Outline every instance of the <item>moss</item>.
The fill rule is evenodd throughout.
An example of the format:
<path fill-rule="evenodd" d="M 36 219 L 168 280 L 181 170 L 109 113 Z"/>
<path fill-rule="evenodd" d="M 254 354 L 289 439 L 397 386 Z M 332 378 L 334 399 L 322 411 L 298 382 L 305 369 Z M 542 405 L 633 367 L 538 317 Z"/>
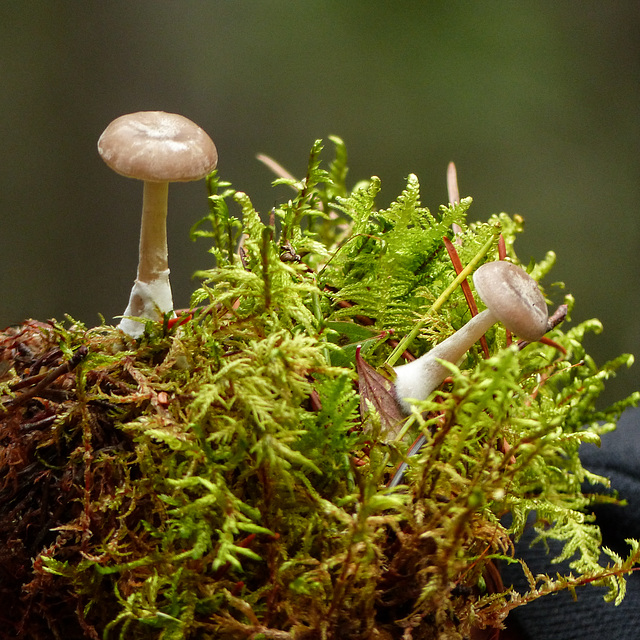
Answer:
<path fill-rule="evenodd" d="M 583 481 L 608 483 L 583 469 L 577 453 L 581 441 L 596 442 L 638 394 L 601 411 L 595 404 L 608 376 L 633 360 L 627 354 L 600 367 L 584 352 L 583 335 L 601 328 L 595 320 L 564 330 L 565 300 L 547 344 L 512 344 L 499 326 L 487 335 L 488 358 L 478 344 L 436 392 L 405 419 L 397 412 L 387 378 L 389 367 L 406 349 L 417 357 L 466 322 L 470 312 L 444 241 L 454 223 L 460 228 L 454 248 L 464 266 L 497 259 L 501 251 L 518 264 L 514 243 L 523 221 L 500 213 L 485 223 L 466 223 L 471 198 L 431 213 L 420 204 L 418 179 L 411 175 L 402 194 L 385 210 L 375 204 L 381 181 L 374 177 L 348 191 L 345 147 L 334 137 L 335 159 L 323 169 L 320 141 L 314 144 L 305 178 L 276 180 L 292 187 L 292 198 L 262 219 L 247 196 L 213 174 L 208 178 L 210 212 L 191 232 L 211 241 L 215 267 L 201 271 L 189 314 L 148 325 L 137 342 L 110 326 L 87 328 L 76 322 L 28 322 L 0 333 L 0 541 L 0 584 L 5 623 L 17 637 L 42 638 L 464 638 L 473 626 L 500 626 L 510 609 L 547 594 L 589 583 L 606 585 L 611 601 L 624 596 L 624 577 L 640 554 L 634 541 L 628 559 L 613 557 L 609 566 L 600 566 L 600 535 L 589 514 L 593 501 L 611 499 L 581 492 Z M 519 561 L 513 546 L 533 512 L 540 537 L 564 541 L 563 557 L 574 557 L 572 576 L 532 579 L 529 593 L 517 594 L 502 586 L 494 560 Z M 553 255 L 527 268 L 541 280 L 552 266 Z M 402 461 L 409 465 L 400 485 L 387 486 Z M 417 456 L 406 457 L 412 439 L 424 442 Z"/>

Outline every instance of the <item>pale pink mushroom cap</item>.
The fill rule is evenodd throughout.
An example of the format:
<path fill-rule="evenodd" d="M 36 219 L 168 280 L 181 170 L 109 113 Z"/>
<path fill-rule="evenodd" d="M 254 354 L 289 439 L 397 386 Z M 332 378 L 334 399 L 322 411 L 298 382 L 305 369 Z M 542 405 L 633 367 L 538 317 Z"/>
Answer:
<path fill-rule="evenodd" d="M 494 316 L 517 336 L 531 342 L 539 340 L 548 330 L 548 312 L 546 303 L 537 283 L 522 268 L 505 261 L 493 261 L 483 265 L 474 272 L 473 279 L 477 293 Z"/>
<path fill-rule="evenodd" d="M 103 160 L 111 169 L 124 176 L 152 182 L 175 182 L 199 180 L 216 168 L 218 156 L 215 145 L 206 132 L 193 122 L 184 116 L 160 111 L 143 111 L 118 117 L 108 125 L 98 141 L 98 150 Z"/>

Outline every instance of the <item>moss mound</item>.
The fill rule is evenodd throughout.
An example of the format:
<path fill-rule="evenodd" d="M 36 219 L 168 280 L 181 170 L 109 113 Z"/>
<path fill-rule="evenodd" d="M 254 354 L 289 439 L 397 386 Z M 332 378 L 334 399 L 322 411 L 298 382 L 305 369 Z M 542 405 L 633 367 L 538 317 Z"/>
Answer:
<path fill-rule="evenodd" d="M 27 322 L 0 332 L 0 588 L 5 628 L 16 637 L 163 639 L 465 638 L 485 627 L 499 628 L 510 610 L 545 594 L 590 583 L 607 586 L 611 601 L 624 597 L 624 577 L 640 556 L 636 541 L 625 560 L 614 555 L 602 566 L 600 534 L 589 515 L 593 503 L 612 498 L 582 493 L 582 482 L 608 483 L 583 469 L 578 454 L 580 442 L 596 442 L 638 394 L 602 410 L 595 405 L 606 380 L 630 355 L 598 367 L 581 346 L 584 333 L 601 329 L 595 320 L 564 330 L 573 302 L 568 296 L 557 309 L 545 343 L 517 343 L 497 324 L 432 396 L 403 417 L 392 394 L 392 364 L 425 353 L 469 319 L 468 286 L 456 286 L 462 266 L 503 258 L 519 263 L 513 244 L 523 220 L 500 213 L 485 223 L 467 224 L 468 197 L 433 214 L 420 205 L 418 178 L 410 175 L 403 193 L 385 210 L 375 206 L 380 183 L 376 177 L 347 190 L 346 148 L 332 137 L 336 154 L 326 169 L 320 161 L 321 141 L 313 146 L 306 177 L 299 181 L 284 177 L 275 182 L 291 187 L 292 198 L 261 219 L 247 195 L 209 175 L 209 214 L 193 228 L 193 236 L 210 239 L 215 266 L 203 271 L 189 311 L 160 323 L 147 323 L 143 337 L 134 341 L 112 326 L 87 328 L 73 321 Z M 496 560 L 519 561 L 513 546 L 533 513 L 539 538 L 564 541 L 563 559 L 573 557 L 572 576 L 531 576 L 528 593 L 516 593 L 502 586 Z M 541 281 L 554 263 L 552 253 L 526 269 Z M 414 456 L 407 453 L 417 437 L 423 445 Z"/>

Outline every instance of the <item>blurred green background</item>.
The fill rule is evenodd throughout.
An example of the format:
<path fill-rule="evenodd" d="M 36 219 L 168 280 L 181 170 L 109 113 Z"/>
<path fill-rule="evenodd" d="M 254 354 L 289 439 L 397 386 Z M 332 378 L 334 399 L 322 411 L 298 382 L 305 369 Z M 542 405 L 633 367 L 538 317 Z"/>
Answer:
<path fill-rule="evenodd" d="M 457 163 L 461 194 L 475 197 L 470 219 L 484 220 L 493 212 L 520 213 L 527 222 L 516 247 L 521 260 L 540 259 L 552 248 L 559 260 L 546 284 L 561 279 L 577 300 L 574 321 L 598 316 L 605 325 L 604 334 L 587 341 L 599 363 L 624 351 L 640 355 L 639 163 L 640 137 L 640 2 L 552 0 L 513 2 L 252 1 L 86 0 L 82 2 L 6 0 L 0 4 L 0 327 L 31 317 L 42 319 L 68 314 L 93 326 L 102 313 L 108 321 L 124 310 L 136 268 L 142 185 L 112 173 L 97 156 L 96 140 L 112 118 L 137 110 L 158 109 L 183 113 L 207 130 L 218 145 L 220 172 L 265 212 L 289 194 L 269 187 L 273 175 L 254 158 L 259 151 L 270 155 L 300 176 L 313 140 L 335 134 L 345 139 L 350 153 L 351 183 L 374 174 L 383 180 L 381 207 L 397 196 L 409 172 L 417 173 L 423 189 L 423 203 L 433 209 L 446 200 L 445 169 L 451 159 Z M 191 243 L 188 230 L 206 211 L 204 182 L 171 186 L 169 221 L 170 262 L 176 307 L 188 306 L 193 271 L 211 265 L 205 242 Z M 607 396 L 612 399 L 638 388 L 638 365 L 611 382 Z"/>

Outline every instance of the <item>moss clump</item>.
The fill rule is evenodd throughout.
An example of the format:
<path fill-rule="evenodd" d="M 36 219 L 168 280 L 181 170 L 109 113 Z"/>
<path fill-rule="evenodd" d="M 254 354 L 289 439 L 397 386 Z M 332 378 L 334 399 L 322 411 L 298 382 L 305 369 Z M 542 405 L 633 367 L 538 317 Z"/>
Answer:
<path fill-rule="evenodd" d="M 210 213 L 193 228 L 193 235 L 210 239 L 216 266 L 202 271 L 189 314 L 148 326 L 137 342 L 109 325 L 88 329 L 76 322 L 28 322 L 0 333 L 0 588 L 5 624 L 17 637 L 52 638 L 465 638 L 473 627 L 500 627 L 509 610 L 545 594 L 590 583 L 608 586 L 607 599 L 622 599 L 625 576 L 640 556 L 635 540 L 627 560 L 612 555 L 608 566 L 600 566 L 600 534 L 589 513 L 592 503 L 610 498 L 582 494 L 582 482 L 608 483 L 584 470 L 577 455 L 580 442 L 596 442 L 638 394 L 601 411 L 595 405 L 606 379 L 632 358 L 625 355 L 599 368 L 581 346 L 584 333 L 601 329 L 596 320 L 562 330 L 560 313 L 549 344 L 512 344 L 502 327 L 487 334 L 487 354 L 475 347 L 439 390 L 401 419 L 383 375 L 397 356 L 397 340 L 419 325 L 408 351 L 419 356 L 465 323 L 470 314 L 461 288 L 450 290 L 457 273 L 443 242 L 453 223 L 459 228 L 455 250 L 463 264 L 497 259 L 500 249 L 517 264 L 513 245 L 522 220 L 501 214 L 480 225 L 465 222 L 470 198 L 432 214 L 420 204 L 418 180 L 410 175 L 405 191 L 386 210 L 376 208 L 377 177 L 346 190 L 346 152 L 340 139 L 332 138 L 337 154 L 326 170 L 321 166 L 321 142 L 315 143 L 304 180 L 277 179 L 293 188 L 293 197 L 262 221 L 247 195 L 210 175 Z M 513 545 L 533 512 L 540 537 L 564 541 L 563 558 L 573 557 L 573 576 L 532 578 L 527 594 L 504 589 L 493 561 L 518 561 Z M 541 280 L 554 263 L 551 254 L 528 270 Z M 399 463 L 409 463 L 401 485 L 387 486 Z M 410 442 L 420 435 L 425 443 L 417 455 L 406 458 Z"/>

